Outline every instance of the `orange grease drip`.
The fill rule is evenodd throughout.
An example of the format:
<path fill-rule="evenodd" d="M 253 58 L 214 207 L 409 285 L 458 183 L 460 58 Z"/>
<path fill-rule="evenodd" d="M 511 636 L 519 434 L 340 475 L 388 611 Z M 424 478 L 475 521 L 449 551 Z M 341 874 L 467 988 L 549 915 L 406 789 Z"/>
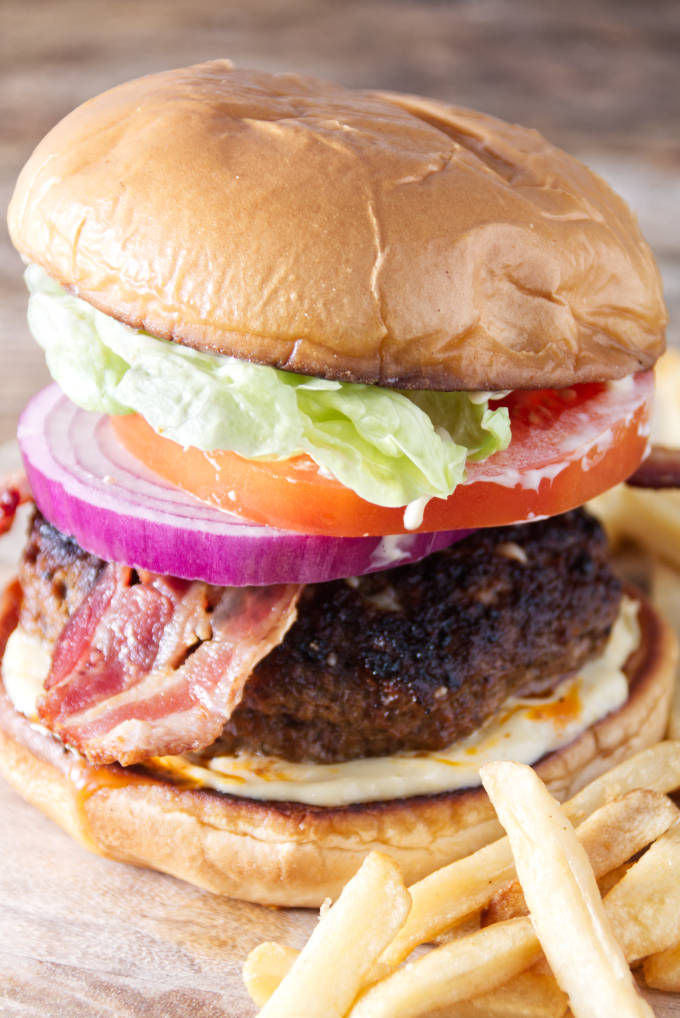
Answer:
<path fill-rule="evenodd" d="M 196 788 L 206 787 L 200 777 L 193 774 L 194 769 L 205 770 L 207 774 L 214 774 L 219 778 L 223 778 L 242 785 L 247 784 L 247 779 L 241 775 L 234 773 L 217 769 L 211 770 L 206 764 L 196 763 L 189 765 L 191 769 L 183 767 L 182 764 L 163 758 L 152 758 L 145 762 L 145 766 L 153 772 L 161 773 L 177 783 Z M 273 782 L 281 780 L 290 780 L 290 777 L 283 772 L 275 772 L 264 761 L 261 766 L 255 765 L 249 766 L 249 774 L 266 782 Z"/>
<path fill-rule="evenodd" d="M 198 764 L 191 764 L 184 766 L 171 757 L 151 757 L 144 762 L 144 769 L 163 780 L 169 780 L 179 787 L 189 789 L 201 789 L 209 786 L 204 783 L 199 776 L 192 774 L 193 769 L 205 769 L 208 773 L 208 768 Z M 228 774 L 220 776 L 226 776 L 235 782 L 245 784 L 246 779 L 237 775 Z"/>
<path fill-rule="evenodd" d="M 73 801 L 75 812 L 79 825 L 76 835 L 79 841 L 88 849 L 99 854 L 106 854 L 99 844 L 92 831 L 87 806 L 89 799 L 103 789 L 118 789 L 149 782 L 143 776 L 116 766 L 97 766 L 75 755 L 68 767 L 68 777 L 73 789 Z"/>
<path fill-rule="evenodd" d="M 529 709 L 528 716 L 530 720 L 551 722 L 557 729 L 562 729 L 580 717 L 583 709 L 583 705 L 580 682 L 575 682 L 565 694 L 553 702 L 537 705 Z"/>

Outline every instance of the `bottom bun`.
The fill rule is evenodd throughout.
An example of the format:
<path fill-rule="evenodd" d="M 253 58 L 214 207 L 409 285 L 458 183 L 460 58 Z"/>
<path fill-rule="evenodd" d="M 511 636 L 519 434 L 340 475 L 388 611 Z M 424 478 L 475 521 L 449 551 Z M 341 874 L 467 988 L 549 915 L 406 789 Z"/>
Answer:
<path fill-rule="evenodd" d="M 368 852 L 376 848 L 392 855 L 403 868 L 407 883 L 412 883 L 442 865 L 471 852 L 503 833 L 482 788 L 338 808 L 251 800 L 208 789 L 171 784 L 138 768 L 92 765 L 16 712 L 0 685 L 0 773 L 27 800 L 88 848 L 120 861 L 158 869 L 220 894 L 271 905 L 319 906 L 326 897 L 335 897 Z M 535 768 L 558 799 L 568 798 L 586 783 L 632 754 L 660 740 L 665 732 L 674 678 L 676 641 L 669 627 L 644 597 L 634 595 L 640 601 L 641 645 L 625 664 L 631 694 L 623 706 L 588 729 L 568 745 L 540 759 Z M 11 631 L 16 598 L 9 587 L 0 610 L 0 639 Z"/>

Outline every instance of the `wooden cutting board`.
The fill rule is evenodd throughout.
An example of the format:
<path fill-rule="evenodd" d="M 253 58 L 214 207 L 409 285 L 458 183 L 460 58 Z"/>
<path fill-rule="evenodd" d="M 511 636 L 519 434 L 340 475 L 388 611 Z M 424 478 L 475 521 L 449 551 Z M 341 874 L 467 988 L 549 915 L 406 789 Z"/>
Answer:
<path fill-rule="evenodd" d="M 301 948 L 316 921 L 316 912 L 266 908 L 217 897 L 164 875 L 124 865 L 90 854 L 0 782 L 0 1015 L 28 1018 L 241 1018 L 257 1014 L 241 982 L 241 966 L 249 950 L 261 941 L 274 939 Z M 649 995 L 658 1018 L 680 1018 L 680 996 Z M 14 534 L 0 542 L 0 574 L 10 571 L 22 535 Z M 13 448 L 0 448 L 0 472 L 17 456 Z"/>
<path fill-rule="evenodd" d="M 263 939 L 276 939 L 301 947 L 315 921 L 315 913 L 290 910 L 273 910 L 219 898 L 166 876 L 113 862 L 88 853 L 15 795 L 4 783 L 0 787 L 0 1014 L 36 1018 L 133 1018 L 249 1018 L 256 1013 L 241 982 L 240 968 L 248 951 Z"/>

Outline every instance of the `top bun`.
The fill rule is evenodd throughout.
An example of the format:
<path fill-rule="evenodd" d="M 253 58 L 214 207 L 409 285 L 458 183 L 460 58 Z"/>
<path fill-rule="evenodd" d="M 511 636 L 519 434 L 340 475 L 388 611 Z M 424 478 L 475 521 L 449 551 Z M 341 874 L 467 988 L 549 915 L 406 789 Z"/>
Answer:
<path fill-rule="evenodd" d="M 353 91 L 313 79 L 235 69 L 225 60 L 135 79 L 88 101 L 60 122 L 38 146 L 21 175 L 9 211 L 10 232 L 17 248 L 69 289 L 112 316 L 169 340 L 307 374 L 393 386 L 444 389 L 498 389 L 566 386 L 578 382 L 613 379 L 651 366 L 663 349 L 665 314 L 658 271 L 630 211 L 599 177 L 531 130 L 417 97 Z"/>

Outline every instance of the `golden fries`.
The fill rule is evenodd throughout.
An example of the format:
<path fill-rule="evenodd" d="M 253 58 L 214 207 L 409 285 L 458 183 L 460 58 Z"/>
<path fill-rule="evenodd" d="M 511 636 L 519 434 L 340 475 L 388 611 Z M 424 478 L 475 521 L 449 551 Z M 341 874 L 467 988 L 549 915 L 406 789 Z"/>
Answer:
<path fill-rule="evenodd" d="M 374 975 L 377 979 L 390 972 L 399 964 L 419 945 L 430 941 L 470 914 L 485 906 L 494 892 L 505 884 L 515 874 L 509 842 L 504 838 L 436 871 L 410 887 L 412 907 L 404 926 L 380 958 Z"/>
<path fill-rule="evenodd" d="M 281 945 L 276 942 L 266 942 L 259 945 L 250 952 L 243 967 L 243 979 L 247 990 L 254 1003 L 261 1007 L 266 1003 L 288 972 L 299 955 L 299 951 L 292 948 Z"/>
<path fill-rule="evenodd" d="M 306 945 L 260 1012 L 262 1018 L 300 1018 L 302 1001 L 306 1018 L 343 1018 L 363 985 L 378 956 L 403 923 L 410 906 L 410 898 L 396 863 L 381 853 L 373 852 L 366 858 L 358 871 L 345 887 L 337 901 L 322 917 Z"/>
<path fill-rule="evenodd" d="M 645 549 L 680 568 L 680 489 L 666 489 L 661 492 L 653 489 L 633 488 L 624 485 L 609 492 L 595 506 L 596 512 L 601 515 L 608 531 L 614 539 L 624 537 L 630 539 Z"/>
<path fill-rule="evenodd" d="M 521 973 L 497 989 L 482 994 L 467 1001 L 451 1005 L 446 1010 L 446 1018 L 528 1018 L 564 1018 L 568 1008 L 568 997 L 558 986 L 552 974 L 538 972 L 535 965 L 533 969 Z"/>
<path fill-rule="evenodd" d="M 458 1018 L 565 1018 L 569 996 L 573 1015 L 649 1018 L 652 1012 L 636 992 L 627 964 L 644 959 L 644 975 L 652 987 L 680 990 L 680 818 L 678 809 L 663 793 L 680 787 L 680 742 L 664 742 L 599 777 L 560 809 L 530 768 L 504 763 L 489 764 L 482 772 L 503 823 L 513 830 L 519 882 L 507 837 L 435 872 L 406 891 L 395 863 L 373 852 L 333 907 L 322 909 L 320 922 L 302 953 L 268 942 L 251 951 L 243 969 L 246 987 L 265 1018 L 388 1018 L 410 1018 L 435 1012 Z M 405 961 L 415 948 L 445 934 L 448 940 L 413 960 Z M 595 876 L 609 889 L 603 904 L 596 889 Z M 533 917 L 523 916 L 525 892 Z M 580 823 L 576 832 L 568 825 L 567 814 Z M 478 928 L 480 910 L 487 906 L 482 929 Z M 541 942 L 553 972 L 541 953 Z"/>
<path fill-rule="evenodd" d="M 585 787 L 563 806 L 564 811 L 572 823 L 578 824 L 602 805 L 633 789 L 642 788 L 668 793 L 680 788 L 680 741 L 671 740 L 659 743 L 638 753 L 601 775 Z"/>
<path fill-rule="evenodd" d="M 350 1012 L 350 1018 L 417 1018 L 439 1008 L 476 995 L 500 985 L 533 963 L 540 955 L 540 947 L 528 918 L 518 918 L 486 928 L 432 950 L 421 958 L 398 969 L 392 974 L 366 991 Z"/>
<path fill-rule="evenodd" d="M 680 447 L 680 351 L 669 347 L 655 365 L 655 407 L 652 436 L 653 442 L 670 447 Z"/>
<path fill-rule="evenodd" d="M 509 843 L 504 837 L 463 859 L 441 868 L 410 887 L 412 909 L 402 929 L 380 958 L 375 976 L 379 978 L 400 964 L 416 946 L 431 941 L 471 913 L 486 906 L 494 894 L 515 875 Z M 665 742 L 641 752 L 594 780 L 565 804 L 564 809 L 572 822 L 579 823 L 610 800 L 640 787 L 666 793 L 680 786 L 680 743 Z"/>
<path fill-rule="evenodd" d="M 646 789 L 633 789 L 621 797 L 601 807 L 582 822 L 577 829 L 576 834 L 587 853 L 596 878 L 600 878 L 620 866 L 666 831 L 678 816 L 678 809 L 665 794 Z M 503 920 L 526 913 L 526 906 L 519 882 L 515 880 L 508 884 L 494 896 L 485 914 L 485 923 Z"/>
<path fill-rule="evenodd" d="M 676 821 L 628 871 L 619 883 L 615 885 L 605 898 L 606 910 L 614 932 L 629 962 L 634 962 L 650 954 L 664 950 L 680 942 L 680 821 Z"/>
<path fill-rule="evenodd" d="M 646 958 L 643 964 L 643 973 L 646 984 L 653 988 L 673 992 L 680 992 L 680 942 L 664 951 L 653 954 Z"/>
<path fill-rule="evenodd" d="M 497 762 L 485 765 L 480 772 L 484 786 L 511 841 L 517 871 L 538 937 L 559 984 L 568 994 L 571 1008 L 576 1018 L 601 1018 L 605 1015 L 629 1018 L 651 1018 L 653 1012 L 638 993 L 621 949 L 616 942 L 607 921 L 592 869 L 571 825 L 531 768 L 518 764 Z"/>
<path fill-rule="evenodd" d="M 680 640 L 680 572 L 661 562 L 655 562 L 652 567 L 651 580 L 651 595 L 655 604 L 674 629 Z M 668 737 L 675 739 L 680 738 L 680 662 L 679 662 L 676 675 L 676 681 L 668 726 Z"/>

